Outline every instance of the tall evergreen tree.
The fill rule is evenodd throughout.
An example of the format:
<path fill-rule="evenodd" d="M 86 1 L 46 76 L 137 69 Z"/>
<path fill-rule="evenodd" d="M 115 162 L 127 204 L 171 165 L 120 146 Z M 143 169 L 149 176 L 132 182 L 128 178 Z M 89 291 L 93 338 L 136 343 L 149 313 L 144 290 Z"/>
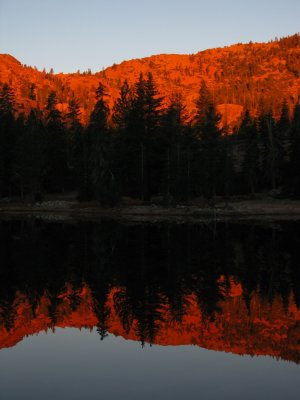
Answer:
<path fill-rule="evenodd" d="M 158 152 L 161 162 L 161 186 L 165 204 L 168 204 L 172 199 L 176 200 L 185 199 L 187 195 L 186 178 L 185 169 L 186 171 L 186 154 L 189 143 L 188 142 L 186 124 L 187 119 L 186 108 L 182 101 L 182 96 L 179 94 L 173 94 L 170 99 L 170 104 L 162 117 L 159 145 L 160 148 Z"/>
<path fill-rule="evenodd" d="M 288 104 L 285 98 L 282 104 L 280 119 L 278 121 L 276 125 L 275 136 L 275 143 L 277 148 L 278 178 L 278 184 L 282 185 L 287 178 L 288 170 L 288 165 L 290 160 L 291 144 L 291 124 Z"/>
<path fill-rule="evenodd" d="M 296 196 L 300 196 L 300 104 L 296 104 L 294 110 L 291 126 L 291 155 L 288 180 L 287 179 L 291 194 Z"/>
<path fill-rule="evenodd" d="M 67 147 L 67 140 L 65 126 L 61 113 L 57 108 L 57 99 L 56 94 L 53 90 L 48 96 L 46 110 L 46 137 L 45 160 L 45 171 L 44 182 L 46 190 L 50 192 L 64 192 L 67 187 L 67 183 L 69 176 L 67 157 L 68 152 Z"/>
<path fill-rule="evenodd" d="M 135 159 L 136 163 L 134 176 L 137 183 L 133 183 L 133 187 L 136 186 L 136 194 L 143 201 L 148 195 L 148 158 L 149 138 L 146 134 L 146 118 L 145 114 L 146 110 L 146 82 L 142 74 L 140 74 L 139 79 L 135 86 L 135 92 L 133 101 L 133 105 L 130 122 L 130 130 L 134 136 L 133 139 L 135 143 Z"/>
<path fill-rule="evenodd" d="M 157 160 L 154 148 L 160 123 L 161 105 L 161 98 L 158 97 L 152 75 L 148 74 L 146 80 L 141 73 L 139 79 L 131 92 L 126 82 L 121 91 L 120 97 L 115 104 L 115 116 L 112 118 L 119 128 L 122 135 L 121 142 L 123 145 L 125 160 L 127 160 L 124 164 L 125 190 L 126 194 L 143 199 L 149 198 L 151 194 L 157 190 L 158 184 Z"/>
<path fill-rule="evenodd" d="M 113 113 L 112 118 L 113 122 L 116 126 L 119 131 L 127 131 L 130 119 L 130 114 L 132 110 L 133 97 L 133 93 L 131 88 L 129 85 L 127 80 L 125 80 L 122 86 L 120 91 L 120 95 L 115 102 L 113 109 Z"/>
<path fill-rule="evenodd" d="M 85 161 L 87 157 L 85 155 L 86 152 L 84 146 L 83 127 L 80 120 L 81 113 L 79 104 L 77 99 L 73 97 L 69 102 L 68 107 L 68 113 L 66 114 L 68 131 L 67 133 L 68 143 L 68 165 L 70 172 L 71 187 L 77 187 L 79 194 L 79 198 L 82 198 L 82 193 L 81 192 L 84 185 L 85 177 Z"/>
<path fill-rule="evenodd" d="M 145 130 L 145 165 L 147 169 L 147 176 L 145 188 L 145 197 L 148 198 L 160 191 L 160 187 L 159 183 L 161 174 L 160 171 L 159 146 L 161 131 L 162 102 L 163 98 L 159 96 L 152 74 L 149 72 L 145 81 L 145 108 L 144 112 Z"/>
<path fill-rule="evenodd" d="M 229 129 L 228 125 L 225 125 L 222 130 L 222 137 L 220 143 L 220 162 L 221 166 L 220 171 L 221 172 L 220 177 L 221 182 L 220 189 L 224 196 L 226 207 L 228 207 L 230 196 L 232 192 L 234 181 L 234 167 L 232 150 L 233 146 L 233 142 L 232 138 L 229 134 Z"/>
<path fill-rule="evenodd" d="M 149 135 L 157 133 L 157 129 L 160 124 L 161 109 L 162 103 L 163 98 L 158 96 L 158 93 L 154 81 L 152 73 L 148 72 L 147 77 L 144 84 L 145 106 L 144 112 L 145 110 L 145 130 L 147 135 Z"/>
<path fill-rule="evenodd" d="M 248 193 L 254 194 L 258 188 L 258 182 L 260 162 L 259 158 L 260 154 L 259 151 L 258 134 L 256 125 L 256 121 L 251 117 L 249 110 L 246 109 L 244 113 L 243 117 L 239 131 L 238 138 L 240 142 L 240 148 L 242 152 L 242 160 L 243 158 L 242 167 L 242 175 L 243 189 Z"/>
<path fill-rule="evenodd" d="M 18 177 L 19 192 L 22 198 L 26 194 L 30 193 L 35 201 L 41 200 L 42 184 L 42 180 L 44 168 L 45 168 L 43 156 L 45 149 L 45 134 L 44 127 L 41 121 L 41 116 L 38 110 L 32 109 L 25 123 L 21 123 L 20 129 L 18 129 L 18 133 L 15 153 L 16 153 L 15 169 Z"/>
<path fill-rule="evenodd" d="M 15 143 L 16 132 L 15 131 L 16 127 L 14 115 L 15 110 L 14 106 L 15 102 L 14 97 L 14 92 L 8 84 L 4 84 L 0 93 L 0 195 L 4 197 L 12 195 L 13 191 L 14 172 L 13 169 L 13 158 Z"/>
<path fill-rule="evenodd" d="M 135 162 L 136 154 L 136 143 L 133 136 L 131 127 L 132 129 L 133 98 L 134 94 L 132 89 L 129 85 L 126 79 L 121 88 L 119 96 L 115 102 L 113 109 L 112 119 L 114 126 L 114 154 L 113 161 L 117 179 L 121 190 L 124 195 L 132 195 L 132 181 L 136 174 Z"/>
<path fill-rule="evenodd" d="M 109 109 L 105 101 L 106 92 L 104 85 L 100 82 L 96 92 L 96 103 L 91 115 L 87 134 L 89 143 L 88 143 L 90 159 L 90 174 L 93 191 L 92 195 L 99 200 L 102 204 L 113 205 L 118 201 L 118 193 L 116 180 L 111 168 L 111 160 L 112 148 L 111 135 L 109 131 L 108 122 Z"/>
<path fill-rule="evenodd" d="M 82 125 L 80 121 L 80 115 L 81 115 L 79 103 L 77 99 L 73 97 L 69 102 L 68 105 L 68 112 L 66 116 L 67 117 L 68 129 L 72 132 L 76 132 L 76 130 L 78 130 L 82 129 Z"/>
<path fill-rule="evenodd" d="M 278 182 L 278 143 L 275 137 L 276 124 L 271 110 L 268 113 L 261 112 L 258 123 L 259 129 L 260 142 L 261 150 L 261 156 L 262 176 L 263 180 L 262 185 L 267 188 L 276 189 Z"/>
<path fill-rule="evenodd" d="M 199 96 L 196 103 L 197 111 L 195 118 L 194 132 L 196 137 L 199 141 L 200 148 L 198 169 L 199 167 L 201 191 L 207 198 L 214 200 L 217 192 L 218 184 L 218 173 L 220 170 L 220 145 L 221 131 L 219 127 L 220 116 L 217 112 L 210 93 L 204 81 L 202 81 L 199 93 Z"/>

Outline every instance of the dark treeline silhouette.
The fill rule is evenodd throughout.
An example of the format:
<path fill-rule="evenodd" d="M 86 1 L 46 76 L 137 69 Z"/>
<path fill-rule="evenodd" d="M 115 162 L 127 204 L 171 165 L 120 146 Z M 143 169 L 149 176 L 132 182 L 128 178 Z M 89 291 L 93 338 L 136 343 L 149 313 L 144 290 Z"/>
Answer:
<path fill-rule="evenodd" d="M 300 296 L 298 252 L 299 246 L 299 224 L 294 222 L 263 226 L 256 225 L 219 223 L 198 225 L 194 224 L 122 225 L 112 221 L 67 223 L 49 222 L 39 219 L 0 221 L 0 261 L 1 265 L 0 286 L 0 319 L 8 331 L 13 328 L 16 315 L 14 307 L 18 306 L 17 293 L 29 299 L 33 318 L 42 298 L 48 297 L 48 312 L 53 328 L 56 322 L 58 308 L 61 302 L 61 294 L 66 291 L 66 284 L 71 285 L 70 303 L 73 311 L 77 309 L 82 299 L 76 295 L 85 284 L 90 288 L 92 295 L 92 309 L 98 320 L 97 327 L 101 339 L 105 338 L 109 329 L 109 318 L 110 310 L 107 306 L 108 294 L 115 288 L 119 288 L 113 299 L 116 312 L 125 331 L 134 329 L 141 342 L 154 343 L 159 323 L 163 321 L 162 306 L 168 305 L 174 321 L 180 322 L 187 311 L 187 295 L 194 295 L 201 311 L 203 320 L 212 321 L 222 312 L 218 305 L 229 293 L 232 280 L 241 284 L 244 301 L 250 306 L 252 296 L 259 296 L 259 302 L 272 304 L 275 298 L 280 298 L 287 310 L 290 302 L 295 301 L 296 306 L 300 308 Z"/>
<path fill-rule="evenodd" d="M 196 105 L 197 112 L 193 120 L 187 115 L 183 98 L 177 94 L 172 95 L 165 107 L 166 99 L 159 98 L 151 72 L 146 77 L 141 74 L 135 85 L 131 86 L 125 80 L 112 111 L 107 106 L 106 89 L 100 81 L 96 94 L 96 103 L 87 126 L 81 124 L 79 101 L 74 98 L 69 101 L 68 112 L 64 114 L 58 110 L 56 92 L 50 92 L 45 110 L 33 109 L 26 118 L 21 114 L 16 117 L 13 91 L 7 84 L 3 85 L 0 96 L 0 197 L 32 195 L 37 202 L 44 193 L 54 193 L 77 190 L 80 201 L 95 199 L 106 205 L 114 205 L 124 196 L 148 200 L 157 196 L 166 204 L 203 197 L 214 202 L 216 196 L 223 196 L 227 202 L 231 195 L 257 193 L 271 190 L 286 196 L 300 196 L 300 103 L 291 111 L 283 98 L 280 118 L 275 121 L 271 111 L 262 107 L 258 117 L 254 117 L 246 109 L 239 127 L 230 133 L 226 123 L 222 128 L 212 95 L 202 80 Z"/>

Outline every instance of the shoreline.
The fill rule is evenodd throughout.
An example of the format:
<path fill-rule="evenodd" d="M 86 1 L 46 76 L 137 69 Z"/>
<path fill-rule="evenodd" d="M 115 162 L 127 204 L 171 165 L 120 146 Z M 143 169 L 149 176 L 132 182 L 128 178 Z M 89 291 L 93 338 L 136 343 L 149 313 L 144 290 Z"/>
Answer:
<path fill-rule="evenodd" d="M 86 219 L 98 219 L 105 218 L 121 220 L 146 222 L 173 221 L 186 221 L 217 220 L 300 220 L 300 200 L 282 200 L 275 199 L 259 200 L 244 200 L 231 202 L 227 208 L 224 203 L 217 203 L 215 207 L 210 207 L 198 205 L 189 205 L 185 204 L 168 207 L 153 204 L 149 205 L 123 205 L 109 208 L 103 207 L 94 203 L 90 204 L 66 201 L 50 201 L 36 205 L 14 204 L 0 204 L 0 218 L 3 216 L 50 216 L 59 218 Z"/>

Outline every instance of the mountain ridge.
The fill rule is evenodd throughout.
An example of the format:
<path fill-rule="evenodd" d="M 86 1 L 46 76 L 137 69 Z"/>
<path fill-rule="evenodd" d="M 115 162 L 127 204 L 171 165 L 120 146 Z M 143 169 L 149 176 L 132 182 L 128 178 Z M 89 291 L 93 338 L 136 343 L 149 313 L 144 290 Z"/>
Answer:
<path fill-rule="evenodd" d="M 295 35 L 265 43 L 259 43 L 235 44 L 228 46 L 205 50 L 192 54 L 162 54 L 122 61 L 94 74 L 89 70 L 82 73 L 49 73 L 22 64 L 12 56 L 7 54 L 0 54 L 0 84 L 9 83 L 15 91 L 18 112 L 28 114 L 31 108 L 44 108 L 47 98 L 52 90 L 56 91 L 58 99 L 58 106 L 61 111 L 67 112 L 68 102 L 73 96 L 79 100 L 83 121 L 87 123 L 95 102 L 95 91 L 100 80 L 106 87 L 108 95 L 106 99 L 111 110 L 119 94 L 120 89 L 125 79 L 132 85 L 136 82 L 140 74 L 152 73 L 158 94 L 164 97 L 164 105 L 168 104 L 170 96 L 180 93 L 189 115 L 193 116 L 200 85 L 202 80 L 206 82 L 212 93 L 219 112 L 225 117 L 226 112 L 230 114 L 229 123 L 233 126 L 238 125 L 241 113 L 246 108 L 250 109 L 253 114 L 257 114 L 260 109 L 272 109 L 274 115 L 278 118 L 283 100 L 286 99 L 291 108 L 300 100 L 300 34 Z"/>

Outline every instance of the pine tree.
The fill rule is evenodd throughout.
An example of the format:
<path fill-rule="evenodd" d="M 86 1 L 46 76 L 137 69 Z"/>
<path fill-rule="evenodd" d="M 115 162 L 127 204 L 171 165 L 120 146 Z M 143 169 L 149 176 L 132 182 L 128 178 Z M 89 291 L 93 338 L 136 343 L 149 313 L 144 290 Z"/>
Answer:
<path fill-rule="evenodd" d="M 258 180 L 260 163 L 259 156 L 260 158 L 258 138 L 258 134 L 256 126 L 256 122 L 251 118 L 249 110 L 246 109 L 244 113 L 240 128 L 239 129 L 238 139 L 239 139 L 241 145 L 242 157 L 243 160 L 242 165 L 242 175 L 243 185 L 247 193 L 253 194 L 257 191 L 258 187 Z"/>
<path fill-rule="evenodd" d="M 207 118 L 211 110 L 210 109 L 213 105 L 212 97 L 210 92 L 204 80 L 202 80 L 197 101 L 196 102 L 197 113 L 195 117 L 195 125 L 196 129 L 195 133 L 199 140 L 203 139 L 203 137 L 206 133 L 204 128 L 207 123 Z"/>
<path fill-rule="evenodd" d="M 161 113 L 162 97 L 159 97 L 152 75 L 149 71 L 147 75 L 147 79 L 141 82 L 141 88 L 138 84 L 137 91 L 137 105 L 142 106 L 141 113 L 143 124 L 140 145 L 141 185 L 141 199 L 148 198 L 153 194 L 157 193 L 159 189 L 159 179 L 160 175 L 159 168 L 159 162 L 157 149 L 160 130 Z"/>
<path fill-rule="evenodd" d="M 71 132 L 74 132 L 79 129 L 82 129 L 82 125 L 80 121 L 80 115 L 81 115 L 79 103 L 77 99 L 73 98 L 69 101 L 68 106 L 68 112 L 66 116 L 67 117 L 68 127 Z"/>
<path fill-rule="evenodd" d="M 88 136 L 88 141 L 90 168 L 90 176 L 92 187 L 92 194 L 101 204 L 108 205 L 112 205 L 117 203 L 119 199 L 116 180 L 111 168 L 111 158 L 112 148 L 111 137 L 108 125 L 108 120 L 109 110 L 104 98 L 106 94 L 104 85 L 100 82 L 96 92 L 96 103 L 91 115 L 87 134 Z"/>
<path fill-rule="evenodd" d="M 272 190 L 276 189 L 278 181 L 278 143 L 275 137 L 275 132 L 276 128 L 275 121 L 273 117 L 272 110 L 266 113 L 262 112 L 259 117 L 259 123 L 258 121 L 260 141 L 261 151 L 261 156 L 262 174 L 263 180 L 262 184 L 266 187 L 271 187 Z"/>
<path fill-rule="evenodd" d="M 291 153 L 289 171 L 288 181 L 288 185 L 290 189 L 291 194 L 295 196 L 300 196 L 300 104 L 296 104 L 294 110 L 291 126 Z"/>
<path fill-rule="evenodd" d="M 45 171 L 44 182 L 46 190 L 50 192 L 65 191 L 69 176 L 67 157 L 68 152 L 67 147 L 67 140 L 65 126 L 61 113 L 57 108 L 57 99 L 56 94 L 53 90 L 48 97 L 46 109 L 46 137 L 45 160 Z"/>
<path fill-rule="evenodd" d="M 45 150 L 45 135 L 44 128 L 41 122 L 41 116 L 37 109 L 32 109 L 25 123 L 21 121 L 19 122 L 19 126 L 15 154 L 16 154 L 15 161 L 15 169 L 18 180 L 19 192 L 22 198 L 26 194 L 31 193 L 33 200 L 41 200 L 42 184 L 42 180 L 44 165 L 43 155 Z"/>
<path fill-rule="evenodd" d="M 114 107 L 115 114 L 113 120 L 119 129 L 119 134 L 121 134 L 119 145 L 123 150 L 124 157 L 120 157 L 124 160 L 123 171 L 125 193 L 135 197 L 139 197 L 143 200 L 150 197 L 151 193 L 156 191 L 159 183 L 158 172 L 158 166 L 155 151 L 155 141 L 159 130 L 161 110 L 161 98 L 158 97 L 152 75 L 148 74 L 146 80 L 141 73 L 139 78 L 132 90 L 125 83 L 121 92 L 120 97 Z"/>
<path fill-rule="evenodd" d="M 162 192 L 164 196 L 164 203 L 169 204 L 174 199 L 178 200 L 185 198 L 186 190 L 184 168 L 185 154 L 187 145 L 186 140 L 186 128 L 185 124 L 187 119 L 186 108 L 183 104 L 181 94 L 173 94 L 170 99 L 170 105 L 162 116 L 160 137 L 158 141 L 159 151 L 159 155 L 161 163 L 161 180 Z"/>
<path fill-rule="evenodd" d="M 158 93 L 154 82 L 152 73 L 149 72 L 145 81 L 144 89 L 145 101 L 145 131 L 146 135 L 155 135 L 160 124 L 161 109 L 162 103 L 163 98 L 158 96 Z"/>
<path fill-rule="evenodd" d="M 210 93 L 204 81 L 202 81 L 197 102 L 196 101 L 197 112 L 195 118 L 194 128 L 195 136 L 198 139 L 200 147 L 199 159 L 200 163 L 198 167 L 200 170 L 200 190 L 208 199 L 212 199 L 214 203 L 217 190 L 218 182 L 218 172 L 220 169 L 220 145 L 221 131 L 218 126 L 221 117 L 217 112 Z"/>
<path fill-rule="evenodd" d="M 229 129 L 228 125 L 225 125 L 222 130 L 222 137 L 220 141 L 220 163 L 222 168 L 220 169 L 221 175 L 220 173 L 221 183 L 221 190 L 224 196 L 226 207 L 228 207 L 230 197 L 233 184 L 234 176 L 233 158 L 232 149 L 232 145 L 233 141 L 229 134 Z"/>
<path fill-rule="evenodd" d="M 14 116 L 15 109 L 14 106 L 15 102 L 14 97 L 14 92 L 8 84 L 4 84 L 0 93 L 0 195 L 4 197 L 12 195 L 13 189 L 14 172 L 13 169 L 13 157 L 16 138 L 16 124 Z"/>
<path fill-rule="evenodd" d="M 119 97 L 116 101 L 113 108 L 113 113 L 112 118 L 113 122 L 119 131 L 126 131 L 128 128 L 130 118 L 130 114 L 132 109 L 133 104 L 133 95 L 132 90 L 129 85 L 127 80 L 125 80 L 121 88 Z"/>
<path fill-rule="evenodd" d="M 85 165 L 87 161 L 86 152 L 83 133 L 83 127 L 80 120 L 81 113 L 79 104 L 77 99 L 73 98 L 69 101 L 68 108 L 68 113 L 66 114 L 68 131 L 67 133 L 68 141 L 68 165 L 70 172 L 71 183 L 72 187 L 77 186 L 79 193 L 79 198 L 83 197 L 82 196 L 82 191 L 85 184 L 84 184 L 86 177 Z"/>
<path fill-rule="evenodd" d="M 123 195 L 133 195 L 132 187 L 132 183 L 136 174 L 136 167 L 135 163 L 136 155 L 136 144 L 132 130 L 133 122 L 132 124 L 133 104 L 134 97 L 133 88 L 129 86 L 129 85 L 126 79 L 121 88 L 119 96 L 115 102 L 113 109 L 112 120 L 114 124 L 114 155 L 113 159 L 114 169 L 116 172 L 116 178 Z"/>
<path fill-rule="evenodd" d="M 134 162 L 134 171 L 132 171 L 131 190 L 133 194 L 143 200 L 147 197 L 148 193 L 148 140 L 149 139 L 146 134 L 145 112 L 146 108 L 145 100 L 146 96 L 146 83 L 142 74 L 140 74 L 139 79 L 135 86 L 132 110 L 130 117 L 129 130 L 131 136 L 130 140 L 133 144 L 134 156 L 133 158 Z"/>
<path fill-rule="evenodd" d="M 285 99 L 282 104 L 280 119 L 276 125 L 275 134 L 275 142 L 277 149 L 278 176 L 278 184 L 284 184 L 287 177 L 288 171 L 288 165 L 290 160 L 291 144 L 291 123 L 289 113 L 289 109 L 287 101 Z"/>

